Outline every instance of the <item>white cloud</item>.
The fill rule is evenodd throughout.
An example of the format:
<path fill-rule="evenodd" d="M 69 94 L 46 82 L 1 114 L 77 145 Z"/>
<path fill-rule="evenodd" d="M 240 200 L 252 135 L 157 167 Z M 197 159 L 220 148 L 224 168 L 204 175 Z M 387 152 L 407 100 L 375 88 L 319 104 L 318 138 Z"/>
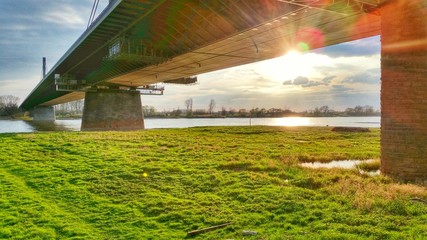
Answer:
<path fill-rule="evenodd" d="M 77 10 L 70 6 L 64 5 L 66 6 L 61 6 L 58 8 L 53 8 L 46 12 L 42 15 L 42 19 L 47 22 L 53 23 L 58 25 L 70 27 L 72 28 L 77 27 L 81 27 L 85 22 L 82 17 Z"/>
<path fill-rule="evenodd" d="M 166 95 L 162 97 L 144 97 L 144 104 L 152 105 L 159 109 L 184 108 L 184 101 L 189 97 L 193 98 L 195 108 L 207 108 L 210 99 L 215 99 L 218 107 L 233 108 L 245 108 L 249 109 L 253 107 L 267 108 L 276 107 L 288 107 L 294 110 L 303 110 L 312 108 L 316 106 L 327 105 L 337 108 L 353 107 L 357 97 L 366 94 L 370 97 L 360 101 L 375 100 L 370 103 L 365 101 L 363 105 L 372 105 L 376 108 L 379 104 L 379 84 L 363 85 L 342 80 L 368 70 L 374 72 L 379 66 L 379 55 L 367 56 L 355 56 L 334 58 L 324 55 L 309 53 L 309 57 L 301 54 L 299 62 L 305 65 L 300 67 L 301 72 L 293 70 L 292 77 L 297 73 L 305 74 L 285 79 L 277 76 L 287 76 L 289 69 L 284 67 L 277 68 L 283 64 L 283 58 L 273 59 L 270 66 L 269 61 L 241 66 L 205 74 L 199 76 L 199 85 L 187 86 L 166 85 Z M 271 69 L 275 69 L 274 73 L 267 74 Z M 344 100 L 347 94 L 349 101 Z"/>
<path fill-rule="evenodd" d="M 1 25 L 0 26 L 0 31 L 24 31 L 29 29 L 29 26 L 25 24 L 19 23 L 11 23 L 13 24 Z"/>
<path fill-rule="evenodd" d="M 293 81 L 291 80 L 287 80 L 283 82 L 283 85 L 293 85 Z"/>
<path fill-rule="evenodd" d="M 293 84 L 296 85 L 304 85 L 309 83 L 309 79 L 306 77 L 299 76 L 293 80 Z"/>
<path fill-rule="evenodd" d="M 41 78 L 34 76 L 23 79 L 9 79 L 1 80 L 0 83 L 0 95 L 11 95 L 19 97 L 21 103 L 28 95 L 39 82 Z M 25 82 L 25 84 L 22 83 Z"/>
<path fill-rule="evenodd" d="M 333 79 L 337 77 L 338 76 L 332 75 L 334 76 L 328 76 L 324 77 L 321 81 L 325 84 L 329 84 Z"/>
<path fill-rule="evenodd" d="M 343 83 L 352 83 L 371 84 L 379 84 L 380 82 L 380 69 L 369 69 L 351 76 L 346 77 L 343 81 Z"/>

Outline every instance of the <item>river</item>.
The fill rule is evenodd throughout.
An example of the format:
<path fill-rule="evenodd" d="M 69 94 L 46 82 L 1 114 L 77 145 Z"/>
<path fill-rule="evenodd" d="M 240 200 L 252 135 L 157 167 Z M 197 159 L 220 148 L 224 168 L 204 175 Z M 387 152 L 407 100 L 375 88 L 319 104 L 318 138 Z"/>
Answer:
<path fill-rule="evenodd" d="M 189 119 L 185 118 L 177 119 L 145 119 L 145 126 L 147 129 L 164 128 L 184 128 L 200 126 L 243 126 L 256 125 L 279 126 L 340 126 L 357 127 L 380 128 L 380 117 L 323 117 L 319 118 L 305 117 L 285 117 L 283 118 L 205 118 L 197 118 Z M 81 120 L 79 118 L 75 120 L 57 120 L 53 122 L 40 122 L 16 120 L 0 120 L 0 133 L 30 132 L 47 131 L 80 131 Z"/>

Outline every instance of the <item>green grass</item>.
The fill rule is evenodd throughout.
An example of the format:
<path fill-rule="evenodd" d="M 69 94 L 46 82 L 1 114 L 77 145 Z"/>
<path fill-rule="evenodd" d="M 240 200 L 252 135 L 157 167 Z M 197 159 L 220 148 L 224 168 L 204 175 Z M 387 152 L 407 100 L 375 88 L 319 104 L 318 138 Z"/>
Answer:
<path fill-rule="evenodd" d="M 184 239 L 188 231 L 230 222 L 234 223 L 225 228 L 195 236 L 190 239 L 427 239 L 427 204 L 411 201 L 412 197 L 427 198 L 427 192 L 425 188 L 407 184 L 399 184 L 386 177 L 370 177 L 359 174 L 357 170 L 327 169 L 305 169 L 298 166 L 299 161 L 327 161 L 343 159 L 366 159 L 379 158 L 379 130 L 375 129 L 368 133 L 337 133 L 328 128 L 232 127 L 200 127 L 202 128 L 150 130 L 135 132 L 66 132 L 15 134 L 0 134 L 0 239 Z M 242 230 L 253 230 L 259 233 L 255 236 L 242 236 Z"/>

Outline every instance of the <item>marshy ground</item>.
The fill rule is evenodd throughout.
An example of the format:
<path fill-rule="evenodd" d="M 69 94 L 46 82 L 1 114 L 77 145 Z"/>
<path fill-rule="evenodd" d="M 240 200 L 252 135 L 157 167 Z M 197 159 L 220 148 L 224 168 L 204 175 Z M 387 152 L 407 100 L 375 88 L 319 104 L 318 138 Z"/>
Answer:
<path fill-rule="evenodd" d="M 300 167 L 299 163 L 348 159 L 379 159 L 380 129 L 373 129 L 369 132 L 332 132 L 330 128 L 238 127 L 202 127 L 185 129 L 162 129 L 133 132 L 64 132 L 13 134 L 0 134 L 0 239 L 173 239 L 357 239 L 427 239 L 427 204 L 422 200 L 427 198 L 427 190 L 420 186 L 398 183 L 386 177 L 361 175 L 357 169 L 312 169 Z M 223 228 L 191 237 L 186 232 L 230 222 L 234 223 Z M 259 233 L 254 236 L 242 236 L 242 230 L 251 230 Z M 374 169 L 378 167 L 377 163 L 366 168 Z"/>

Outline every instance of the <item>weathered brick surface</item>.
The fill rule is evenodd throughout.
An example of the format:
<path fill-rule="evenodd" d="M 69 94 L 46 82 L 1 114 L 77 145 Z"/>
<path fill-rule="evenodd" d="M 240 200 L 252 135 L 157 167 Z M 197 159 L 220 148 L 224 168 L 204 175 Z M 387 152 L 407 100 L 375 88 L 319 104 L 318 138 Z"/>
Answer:
<path fill-rule="evenodd" d="M 114 130 L 135 130 L 144 129 L 144 122 L 140 94 L 139 92 L 125 92 L 111 91 L 103 90 L 105 91 L 91 92 L 87 92 L 85 98 L 85 104 L 82 121 L 81 130 L 97 130 L 101 131 Z"/>
<path fill-rule="evenodd" d="M 382 27 L 382 34 L 381 39 L 382 43 L 381 60 L 382 71 L 381 104 L 382 117 L 381 128 L 381 169 L 382 173 L 401 180 L 427 183 L 427 0 L 389 0 L 381 7 Z"/>

